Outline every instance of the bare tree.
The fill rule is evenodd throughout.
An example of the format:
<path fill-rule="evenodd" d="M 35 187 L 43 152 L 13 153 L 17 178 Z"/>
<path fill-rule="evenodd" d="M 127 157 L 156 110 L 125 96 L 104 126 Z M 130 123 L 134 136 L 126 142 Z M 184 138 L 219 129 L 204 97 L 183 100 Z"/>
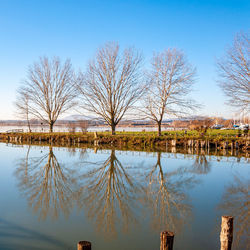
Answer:
<path fill-rule="evenodd" d="M 195 106 L 193 101 L 187 98 L 195 79 L 195 70 L 187 61 L 183 53 L 175 49 L 169 49 L 154 55 L 152 61 L 152 68 L 148 75 L 148 84 L 149 86 L 147 95 L 144 102 L 143 115 L 148 118 L 156 122 L 158 126 L 158 135 L 161 136 L 161 126 L 164 115 L 168 114 L 180 116 L 188 113 L 188 111 L 193 110 Z"/>
<path fill-rule="evenodd" d="M 53 132 L 53 126 L 56 121 L 61 114 L 73 107 L 76 103 L 75 101 L 76 93 L 72 79 L 73 75 L 72 65 L 68 59 L 65 63 L 61 63 L 60 59 L 56 57 L 50 60 L 46 57 L 42 57 L 38 63 L 34 63 L 31 67 L 30 65 L 27 78 L 23 83 L 22 90 L 28 98 L 29 102 L 29 113 L 36 118 L 40 119 L 44 122 L 49 125 L 50 132 Z"/>
<path fill-rule="evenodd" d="M 105 120 L 112 129 L 112 134 L 115 134 L 116 125 L 120 122 L 129 109 L 131 109 L 142 93 L 140 68 L 142 60 L 142 56 L 135 49 L 129 48 L 120 53 L 119 45 L 115 43 L 108 43 L 97 51 L 96 58 L 89 63 L 87 70 L 85 74 L 80 74 L 79 81 L 77 85 L 83 98 L 83 108 L 88 111 L 97 115 Z"/>
<path fill-rule="evenodd" d="M 26 119 L 29 132 L 31 132 L 30 119 L 30 109 L 29 105 L 30 101 L 29 100 L 29 96 L 27 92 L 22 88 L 19 88 L 17 92 L 17 98 L 14 104 L 17 110 L 17 114 L 22 118 Z"/>
<path fill-rule="evenodd" d="M 250 109 L 250 72 L 249 68 L 250 64 L 250 45 L 249 34 L 245 33 L 240 33 L 235 36 L 234 42 L 232 46 L 228 50 L 223 58 L 217 62 L 217 66 L 220 79 L 219 82 L 220 86 L 224 93 L 228 98 L 228 104 L 242 111 L 244 110 L 249 111 Z"/>

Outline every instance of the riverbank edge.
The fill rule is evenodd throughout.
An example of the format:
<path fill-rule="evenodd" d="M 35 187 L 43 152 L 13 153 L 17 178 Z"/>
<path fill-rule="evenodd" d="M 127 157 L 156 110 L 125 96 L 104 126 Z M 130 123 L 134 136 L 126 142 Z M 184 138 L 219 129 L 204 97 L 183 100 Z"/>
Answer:
<path fill-rule="evenodd" d="M 51 144 L 52 143 L 73 145 L 77 143 L 90 144 L 95 146 L 100 145 L 123 146 L 139 146 L 143 148 L 148 147 L 159 147 L 163 148 L 170 147 L 198 148 L 225 149 L 240 149 L 244 151 L 250 151 L 250 137 L 218 136 L 193 136 L 187 135 L 183 136 L 173 135 L 169 135 L 157 136 L 153 134 L 145 134 L 141 133 L 133 134 L 122 134 L 112 135 L 105 133 L 88 132 L 86 133 L 0 133 L 0 141 L 5 142 L 24 143 L 43 142 Z"/>

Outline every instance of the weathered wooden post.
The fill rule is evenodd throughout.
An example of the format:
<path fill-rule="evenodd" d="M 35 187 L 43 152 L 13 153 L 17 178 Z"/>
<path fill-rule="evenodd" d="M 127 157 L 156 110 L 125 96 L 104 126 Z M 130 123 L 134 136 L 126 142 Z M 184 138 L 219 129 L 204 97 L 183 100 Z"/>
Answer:
<path fill-rule="evenodd" d="M 199 140 L 196 140 L 195 143 L 195 148 L 198 149 L 200 144 Z"/>
<path fill-rule="evenodd" d="M 79 243 L 78 241 L 77 250 L 91 250 L 91 242 L 85 241 L 80 241 Z"/>
<path fill-rule="evenodd" d="M 163 231 L 160 236 L 161 240 L 160 250 L 173 250 L 174 237 L 174 233 L 172 232 L 167 231 Z"/>
<path fill-rule="evenodd" d="M 188 147 L 193 147 L 193 140 L 188 140 Z"/>
<path fill-rule="evenodd" d="M 172 147 L 176 147 L 176 140 L 172 140 L 171 143 L 171 145 Z"/>
<path fill-rule="evenodd" d="M 228 149 L 228 142 L 226 141 L 227 142 L 223 142 L 223 147 L 224 149 Z"/>
<path fill-rule="evenodd" d="M 205 148 L 206 144 L 206 142 L 207 141 L 204 140 L 200 141 L 200 146 L 201 148 Z"/>
<path fill-rule="evenodd" d="M 220 249 L 223 250 L 231 250 L 233 238 L 233 217 L 229 216 L 222 216 L 221 227 L 220 239 L 221 247 Z"/>

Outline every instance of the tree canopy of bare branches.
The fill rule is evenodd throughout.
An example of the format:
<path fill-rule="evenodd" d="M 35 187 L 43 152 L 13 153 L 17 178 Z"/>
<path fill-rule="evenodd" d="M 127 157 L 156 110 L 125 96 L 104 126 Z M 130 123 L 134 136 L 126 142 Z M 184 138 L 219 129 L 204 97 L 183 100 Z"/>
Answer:
<path fill-rule="evenodd" d="M 177 115 L 177 116 L 186 114 L 195 108 L 194 102 L 187 97 L 195 80 L 195 75 L 196 71 L 187 61 L 183 52 L 176 49 L 168 49 L 153 56 L 151 69 L 148 75 L 148 91 L 144 103 L 143 112 L 144 116 L 156 122 L 158 126 L 158 135 L 161 136 L 161 124 L 165 114 Z"/>
<path fill-rule="evenodd" d="M 95 59 L 90 62 L 86 71 L 85 74 L 80 74 L 79 81 L 77 85 L 82 97 L 82 105 L 84 109 L 100 117 L 105 120 L 112 130 L 112 134 L 115 134 L 116 125 L 117 125 L 128 111 L 138 99 L 142 93 L 140 68 L 142 62 L 142 58 L 141 54 L 132 48 L 125 49 L 122 54 L 120 51 L 119 45 L 115 43 L 107 43 L 106 45 L 98 50 Z"/>
<path fill-rule="evenodd" d="M 53 132 L 53 126 L 56 121 L 61 114 L 73 107 L 77 103 L 75 102 L 76 92 L 72 79 L 73 79 L 73 73 L 72 66 L 69 60 L 63 63 L 62 63 L 60 59 L 56 57 L 50 60 L 46 56 L 40 59 L 40 60 L 29 67 L 28 74 L 26 79 L 20 89 L 20 93 L 22 93 L 22 96 L 26 96 L 28 101 L 29 107 L 28 111 L 32 116 L 37 118 L 48 124 L 50 128 L 50 132 Z M 23 111 L 27 111 L 26 107 Z"/>
<path fill-rule="evenodd" d="M 249 34 L 245 33 L 240 33 L 235 36 L 234 42 L 232 46 L 228 50 L 223 58 L 217 62 L 217 66 L 220 79 L 219 80 L 220 86 L 224 93 L 228 98 L 228 102 L 227 102 L 230 106 L 235 107 L 239 110 L 244 111 L 242 110 L 250 111 L 250 72 L 249 68 L 250 64 L 250 45 Z"/>
<path fill-rule="evenodd" d="M 30 115 L 29 100 L 29 96 L 27 92 L 24 89 L 20 88 L 17 92 L 17 98 L 14 104 L 15 104 L 16 110 L 18 115 L 22 118 L 26 120 L 27 122 L 29 132 L 31 132 L 30 119 Z"/>

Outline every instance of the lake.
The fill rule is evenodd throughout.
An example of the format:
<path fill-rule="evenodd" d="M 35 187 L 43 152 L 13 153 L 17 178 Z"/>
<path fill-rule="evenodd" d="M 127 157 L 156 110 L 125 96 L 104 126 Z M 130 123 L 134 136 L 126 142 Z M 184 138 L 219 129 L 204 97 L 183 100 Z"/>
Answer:
<path fill-rule="evenodd" d="M 130 127 L 126 126 L 117 126 L 115 131 L 122 132 L 131 132 L 152 131 L 157 131 L 157 127 L 155 126 L 132 126 Z M 28 127 L 19 125 L 14 126 L 0 125 L 0 133 L 4 133 L 8 131 L 13 130 L 22 129 L 24 133 L 25 132 L 29 132 Z M 88 133 L 89 132 L 96 132 L 94 131 L 100 132 L 104 132 L 111 131 L 111 128 L 108 126 L 91 126 L 87 128 Z M 45 132 L 49 132 L 49 127 L 47 126 L 36 126 L 32 125 L 31 128 L 32 132 L 39 132 L 37 133 Z M 55 131 L 53 132 L 70 132 L 71 130 L 72 129 L 66 126 L 61 126 L 55 125 L 53 130 Z M 182 130 L 181 128 L 177 128 L 162 126 L 162 130 L 167 131 L 178 130 Z M 76 132 L 82 132 L 81 128 L 77 127 L 76 126 L 75 131 Z"/>
<path fill-rule="evenodd" d="M 235 217 L 234 226 L 234 249 L 243 250 L 249 248 L 249 219 L 250 159 L 245 157 L 207 155 L 203 152 L 196 154 L 189 154 L 162 152 L 129 151 L 114 149 L 82 148 L 70 148 L 51 146 L 40 146 L 16 145 L 0 143 L 0 249 L 76 249 L 77 242 L 81 240 L 91 241 L 94 250 L 134 250 L 145 250 L 160 249 L 160 232 L 164 230 L 175 232 L 174 250 L 204 250 L 219 249 L 219 236 L 221 219 L 221 215 L 231 215 Z"/>

